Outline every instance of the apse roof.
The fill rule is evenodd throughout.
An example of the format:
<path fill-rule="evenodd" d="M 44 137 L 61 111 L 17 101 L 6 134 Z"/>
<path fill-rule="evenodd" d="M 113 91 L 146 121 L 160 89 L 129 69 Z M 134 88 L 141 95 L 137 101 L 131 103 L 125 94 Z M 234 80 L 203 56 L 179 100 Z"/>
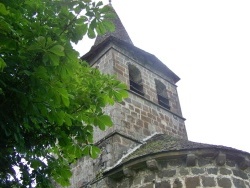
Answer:
<path fill-rule="evenodd" d="M 238 152 L 242 152 L 249 155 L 249 153 L 229 147 L 218 145 L 214 145 L 195 142 L 190 141 L 185 139 L 177 138 L 169 135 L 163 134 L 158 134 L 156 135 L 155 135 L 149 139 L 136 150 L 131 153 L 124 158 L 121 163 L 123 163 L 131 160 L 136 158 L 148 155 L 153 154 L 164 152 L 181 151 L 190 151 L 200 149 L 217 149 L 228 150 Z"/>

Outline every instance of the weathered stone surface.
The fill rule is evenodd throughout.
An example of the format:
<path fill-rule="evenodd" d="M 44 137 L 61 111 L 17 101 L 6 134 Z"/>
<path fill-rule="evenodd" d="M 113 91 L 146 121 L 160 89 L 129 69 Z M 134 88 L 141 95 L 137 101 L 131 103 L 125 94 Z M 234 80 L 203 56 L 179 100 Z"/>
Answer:
<path fill-rule="evenodd" d="M 216 175 L 218 172 L 218 168 L 208 168 L 207 170 L 208 174 L 212 174 Z"/>
<path fill-rule="evenodd" d="M 155 188 L 171 188 L 171 185 L 169 181 L 161 181 L 163 182 L 158 182 L 155 184 Z"/>
<path fill-rule="evenodd" d="M 127 179 L 125 180 L 123 180 L 119 185 L 118 183 L 117 188 L 123 188 L 131 186 L 130 185 L 129 180 Z M 99 186 L 97 186 L 98 188 L 99 188 Z M 100 187 L 100 188 L 101 188 L 102 187 Z"/>
<path fill-rule="evenodd" d="M 163 173 L 163 177 L 174 177 L 172 176 L 176 175 L 176 170 L 164 170 Z"/>
<path fill-rule="evenodd" d="M 127 177 L 131 177 L 135 175 L 135 173 L 132 169 L 124 167 L 123 170 L 124 175 Z"/>
<path fill-rule="evenodd" d="M 141 187 L 142 188 L 154 188 L 154 184 L 148 184 Z"/>
<path fill-rule="evenodd" d="M 223 166 L 226 162 L 226 155 L 222 153 L 219 153 L 217 157 L 216 162 L 218 166 Z"/>
<path fill-rule="evenodd" d="M 232 186 L 231 180 L 228 178 L 217 178 L 217 182 L 220 187 L 225 188 L 231 188 Z"/>
<path fill-rule="evenodd" d="M 155 159 L 150 159 L 152 160 L 148 160 L 146 161 L 147 167 L 151 170 L 159 170 L 160 168 L 159 164 L 158 163 Z"/>
<path fill-rule="evenodd" d="M 199 186 L 200 186 L 200 181 L 199 177 L 187 177 L 185 180 L 186 188 L 195 188 Z"/>
<path fill-rule="evenodd" d="M 220 172 L 219 170 L 220 174 L 224 175 L 228 175 L 232 174 L 232 171 L 228 169 L 224 168 L 220 168 Z"/>
<path fill-rule="evenodd" d="M 201 168 L 192 168 L 191 171 L 194 175 L 201 174 L 203 174 L 205 171 L 205 169 Z"/>
<path fill-rule="evenodd" d="M 196 164 L 196 156 L 193 154 L 189 154 L 187 155 L 186 164 L 188 166 L 195 166 Z"/>
<path fill-rule="evenodd" d="M 198 159 L 198 165 L 201 167 L 205 166 L 211 163 L 211 160 L 210 159 L 200 158 L 202 159 Z"/>
<path fill-rule="evenodd" d="M 147 175 L 146 175 L 144 179 L 144 183 L 153 182 L 154 179 L 155 181 L 155 175 L 153 174 L 149 174 Z"/>
<path fill-rule="evenodd" d="M 248 168 L 249 166 L 250 168 L 250 160 L 246 159 L 243 160 L 243 161 L 239 163 L 239 165 L 240 169 L 244 170 Z"/>
<path fill-rule="evenodd" d="M 201 179 L 202 179 L 202 183 L 204 187 L 214 187 L 216 184 L 214 178 L 215 177 L 210 177 L 202 176 Z"/>
<path fill-rule="evenodd" d="M 137 177 L 133 180 L 133 184 L 136 185 L 141 185 L 142 181 L 141 177 Z"/>
<path fill-rule="evenodd" d="M 186 168 L 182 168 L 184 167 L 180 168 L 180 172 L 179 170 L 180 175 L 184 176 L 182 175 L 188 175 L 189 173 L 188 169 Z"/>
<path fill-rule="evenodd" d="M 231 167 L 235 167 L 236 165 L 235 161 L 230 160 L 226 160 L 226 165 Z"/>
<path fill-rule="evenodd" d="M 246 188 L 246 186 L 243 180 L 235 178 L 233 178 L 233 183 L 236 188 Z"/>
<path fill-rule="evenodd" d="M 233 173 L 234 175 L 243 179 L 248 179 L 248 178 L 247 174 L 242 171 L 238 170 L 233 170 Z"/>
<path fill-rule="evenodd" d="M 171 166 L 177 166 L 175 167 L 179 166 L 182 166 L 183 162 L 182 160 L 170 160 L 168 164 Z"/>
<path fill-rule="evenodd" d="M 177 180 L 176 178 L 173 184 L 173 188 L 182 188 L 183 186 L 182 182 L 177 178 Z"/>

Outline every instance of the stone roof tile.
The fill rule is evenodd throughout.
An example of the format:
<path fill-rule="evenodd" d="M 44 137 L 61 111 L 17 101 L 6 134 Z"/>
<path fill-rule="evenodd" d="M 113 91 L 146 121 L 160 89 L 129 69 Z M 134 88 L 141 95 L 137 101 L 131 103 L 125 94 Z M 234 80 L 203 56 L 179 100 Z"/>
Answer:
<path fill-rule="evenodd" d="M 122 163 L 130 160 L 135 158 L 147 155 L 154 154 L 162 152 L 179 151 L 189 150 L 198 149 L 224 149 L 233 151 L 238 152 L 244 152 L 230 147 L 227 147 L 219 145 L 204 144 L 204 143 L 193 142 L 185 139 L 178 138 L 164 134 L 157 134 L 148 140 L 139 148 L 125 158 L 122 162 Z"/>

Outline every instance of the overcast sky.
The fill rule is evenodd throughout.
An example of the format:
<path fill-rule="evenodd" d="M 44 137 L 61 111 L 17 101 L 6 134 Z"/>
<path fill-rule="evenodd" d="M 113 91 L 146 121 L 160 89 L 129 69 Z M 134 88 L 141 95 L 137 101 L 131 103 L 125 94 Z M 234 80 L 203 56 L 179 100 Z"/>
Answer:
<path fill-rule="evenodd" d="M 244 0 L 144 0 L 112 0 L 112 4 L 118 14 L 135 46 L 155 55 L 174 72 L 182 79 L 177 84 L 183 115 L 186 119 L 186 124 L 189 140 L 199 142 L 227 146 L 250 152 L 250 124 L 248 119 L 250 116 L 250 70 L 249 66 L 250 62 L 250 0 Z M 77 49 L 82 55 L 88 51 L 94 42 L 85 39 L 78 45 Z M 108 4 L 108 0 L 103 1 Z"/>

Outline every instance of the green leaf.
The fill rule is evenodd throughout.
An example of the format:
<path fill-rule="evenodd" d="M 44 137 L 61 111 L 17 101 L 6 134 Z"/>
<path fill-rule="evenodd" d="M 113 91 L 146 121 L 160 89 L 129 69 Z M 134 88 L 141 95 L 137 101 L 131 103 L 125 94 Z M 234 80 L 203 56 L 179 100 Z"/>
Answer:
<path fill-rule="evenodd" d="M 109 12 L 111 10 L 110 6 L 106 5 L 104 7 L 100 9 L 100 12 L 103 13 Z"/>
<path fill-rule="evenodd" d="M 8 11 L 3 3 L 0 3 L 0 14 L 5 15 L 9 14 L 9 11 Z"/>
<path fill-rule="evenodd" d="M 67 107 L 68 107 L 70 103 L 69 99 L 69 95 L 66 89 L 64 88 L 58 88 L 58 92 L 60 93 L 63 104 Z"/>
<path fill-rule="evenodd" d="M 91 157 L 95 159 L 98 157 L 101 151 L 99 148 L 93 145 L 90 147 L 90 151 L 89 152 Z"/>
<path fill-rule="evenodd" d="M 66 125 L 71 126 L 72 124 L 71 118 L 72 118 L 69 114 L 65 114 L 64 120 L 66 124 Z"/>
<path fill-rule="evenodd" d="M 0 72 L 4 71 L 3 70 L 6 66 L 6 64 L 4 60 L 0 57 Z"/>
<path fill-rule="evenodd" d="M 98 23 L 97 26 L 96 30 L 99 35 L 102 35 L 106 33 L 106 29 L 102 23 Z"/>
<path fill-rule="evenodd" d="M 95 27 L 96 29 L 97 23 L 96 19 L 93 19 L 90 24 L 89 27 L 89 29 L 90 27 L 93 31 Z"/>
<path fill-rule="evenodd" d="M 39 36 L 36 40 L 39 45 L 43 48 L 45 48 L 46 42 L 46 41 L 45 37 L 41 36 Z"/>
<path fill-rule="evenodd" d="M 83 37 L 86 33 L 88 29 L 88 28 L 87 24 L 79 24 L 75 26 L 75 36 L 74 37 L 76 42 L 77 42 L 83 38 Z"/>
<path fill-rule="evenodd" d="M 105 130 L 105 126 L 112 126 L 113 124 L 111 119 L 110 116 L 106 115 L 100 115 L 102 116 L 97 116 L 94 121 L 94 124 L 98 126 L 100 126 L 98 127 L 102 130 Z"/>
<path fill-rule="evenodd" d="M 59 56 L 51 53 L 49 53 L 47 54 L 50 60 L 51 64 L 51 65 L 56 66 L 58 66 L 60 63 L 59 58 L 60 60 Z"/>
<path fill-rule="evenodd" d="M 31 161 L 31 167 L 36 170 L 37 169 L 41 166 L 41 162 L 42 161 L 38 160 L 35 159 Z"/>
<path fill-rule="evenodd" d="M 66 56 L 71 60 L 73 60 L 73 62 L 77 60 L 78 62 L 79 60 L 78 59 L 79 53 L 76 51 L 71 48 L 73 47 L 69 48 L 66 48 L 65 51 Z"/>
<path fill-rule="evenodd" d="M 52 47 L 48 50 L 48 51 L 56 55 L 60 56 L 64 56 L 65 55 L 64 52 L 64 47 L 60 45 L 56 45 Z"/>
<path fill-rule="evenodd" d="M 89 155 L 90 150 L 89 145 L 86 145 L 83 150 L 83 155 L 87 156 L 88 155 Z"/>
<path fill-rule="evenodd" d="M 103 23 L 103 25 L 106 29 L 107 30 L 111 32 L 115 31 L 115 26 L 112 22 L 107 20 L 103 20 L 102 25 Z"/>
<path fill-rule="evenodd" d="M 89 28 L 88 31 L 88 37 L 92 39 L 96 37 L 95 33 L 93 29 Z"/>
<path fill-rule="evenodd" d="M 102 0 L 101 2 L 100 0 L 96 5 L 96 7 L 102 6 L 103 4 Z"/>

